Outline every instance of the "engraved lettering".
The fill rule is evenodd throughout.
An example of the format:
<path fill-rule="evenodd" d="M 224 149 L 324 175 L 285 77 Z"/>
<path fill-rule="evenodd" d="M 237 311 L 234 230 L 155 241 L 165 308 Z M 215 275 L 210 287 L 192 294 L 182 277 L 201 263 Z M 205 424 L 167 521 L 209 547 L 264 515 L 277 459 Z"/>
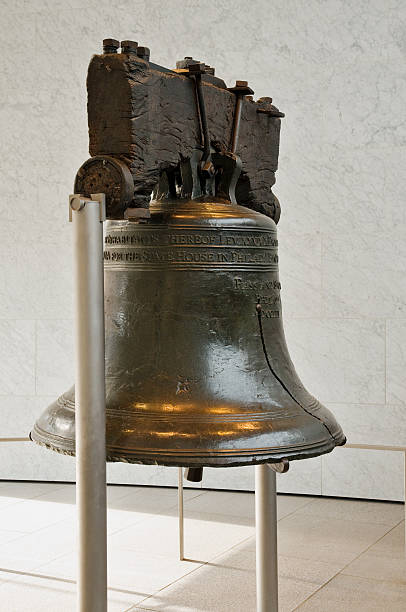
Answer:
<path fill-rule="evenodd" d="M 267 318 L 279 318 L 280 316 L 280 311 L 278 310 L 262 310 L 262 314 Z"/>
<path fill-rule="evenodd" d="M 122 232 L 109 234 L 105 238 L 105 244 L 109 246 L 113 245 L 156 246 L 180 245 L 203 246 L 220 246 L 241 247 L 264 248 L 277 248 L 278 242 L 274 235 L 268 232 L 256 232 L 252 229 L 252 233 L 241 233 L 223 230 L 208 230 L 203 233 L 194 232 L 170 233 L 163 231 L 152 231 L 140 230 L 135 233 L 126 233 Z"/>
<path fill-rule="evenodd" d="M 279 280 L 250 280 L 244 279 L 244 280 L 239 277 L 234 277 L 234 287 L 236 290 L 247 291 L 252 291 L 257 294 L 263 291 L 272 290 L 281 290 L 281 285 Z"/>

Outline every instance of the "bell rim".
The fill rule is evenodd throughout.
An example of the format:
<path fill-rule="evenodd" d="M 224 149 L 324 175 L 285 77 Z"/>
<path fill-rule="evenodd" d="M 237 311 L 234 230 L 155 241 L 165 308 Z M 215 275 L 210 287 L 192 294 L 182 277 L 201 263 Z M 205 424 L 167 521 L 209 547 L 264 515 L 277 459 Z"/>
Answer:
<path fill-rule="evenodd" d="M 278 447 L 273 453 L 271 448 L 257 449 L 241 449 L 215 450 L 203 452 L 190 451 L 175 449 L 171 452 L 166 449 L 160 452 L 155 449 L 133 451 L 132 453 L 123 453 L 123 448 L 114 453 L 114 447 L 109 447 L 105 462 L 114 463 L 121 462 L 131 464 L 156 465 L 171 467 L 239 467 L 267 463 L 278 463 L 285 459 L 290 461 L 310 458 L 329 453 L 337 446 L 343 446 L 346 442 L 346 438 L 342 432 L 338 438 L 329 437 L 324 440 L 290 447 Z M 37 424 L 29 435 L 30 439 L 37 444 L 46 448 L 64 455 L 75 456 L 75 445 L 67 443 L 67 439 L 44 432 L 47 439 L 41 434 Z M 50 437 L 55 438 L 55 444 L 50 441 Z"/>

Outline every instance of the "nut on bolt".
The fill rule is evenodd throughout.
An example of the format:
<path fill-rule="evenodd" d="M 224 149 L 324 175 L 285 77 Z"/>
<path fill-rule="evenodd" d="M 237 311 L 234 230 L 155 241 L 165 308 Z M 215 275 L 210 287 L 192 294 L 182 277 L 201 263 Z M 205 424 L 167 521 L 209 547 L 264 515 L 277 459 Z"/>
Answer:
<path fill-rule="evenodd" d="M 266 115 L 272 117 L 276 117 L 283 118 L 285 115 L 276 107 L 272 103 L 272 97 L 262 97 L 257 100 L 257 104 L 260 106 L 257 109 L 257 113 Z"/>
<path fill-rule="evenodd" d="M 103 40 L 103 53 L 107 54 L 110 53 L 117 53 L 117 49 L 119 48 L 120 44 L 118 40 L 110 38 Z"/>
<path fill-rule="evenodd" d="M 70 199 L 70 207 L 72 210 L 77 212 L 83 209 L 85 205 L 86 201 L 77 196 L 71 196 Z"/>
<path fill-rule="evenodd" d="M 120 46 L 121 44 L 121 52 L 127 54 L 137 54 L 138 42 L 129 40 L 123 40 L 125 41 L 121 41 Z"/>
<path fill-rule="evenodd" d="M 190 64 L 197 63 L 201 63 L 196 60 L 194 60 L 192 56 L 185 56 L 183 60 L 176 61 L 176 69 L 184 69 L 188 68 Z"/>
<path fill-rule="evenodd" d="M 137 49 L 137 56 L 142 59 L 146 61 L 149 61 L 150 55 L 150 50 L 148 47 L 140 46 Z"/>
<path fill-rule="evenodd" d="M 237 80 L 235 86 L 230 88 L 228 88 L 228 91 L 241 96 L 250 95 L 254 94 L 254 91 L 248 86 L 248 82 L 247 81 L 243 81 Z"/>

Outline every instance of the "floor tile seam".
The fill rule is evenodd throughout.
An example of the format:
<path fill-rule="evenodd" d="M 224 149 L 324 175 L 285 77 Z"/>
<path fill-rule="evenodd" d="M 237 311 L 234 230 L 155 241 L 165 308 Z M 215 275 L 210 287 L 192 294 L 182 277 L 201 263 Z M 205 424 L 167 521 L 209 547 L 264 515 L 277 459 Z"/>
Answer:
<path fill-rule="evenodd" d="M 131 496 L 129 495 L 133 495 L 136 491 L 132 490 L 133 491 L 128 491 L 121 496 L 116 498 L 115 501 L 121 501 L 125 498 Z M 112 486 L 111 490 L 115 490 L 115 486 Z M 107 492 L 108 494 L 109 486 L 109 485 L 107 485 Z M 134 488 L 138 487 L 137 486 L 136 484 Z M 117 485 L 120 486 L 124 486 L 122 485 Z M 153 488 L 155 487 L 150 487 Z"/>
<path fill-rule="evenodd" d="M 141 604 L 149 599 L 156 597 L 160 592 L 165 590 L 184 579 L 187 576 L 203 568 L 219 557 L 220 557 L 230 551 L 234 548 L 240 545 L 247 540 L 248 540 L 254 536 L 250 536 L 237 543 L 231 547 L 216 555 L 205 562 L 199 563 L 196 568 L 194 568 L 189 572 L 172 581 L 172 582 L 159 589 L 145 599 L 138 603 Z M 188 561 L 187 557 L 183 560 Z M 143 609 L 150 610 L 147 608 L 140 608 Z M 157 612 L 156 610 L 153 612 Z"/>
<path fill-rule="evenodd" d="M 133 523 L 130 524 L 125 527 L 121 527 L 116 530 L 110 531 L 108 528 L 107 535 L 107 539 L 111 536 L 116 535 L 121 532 L 127 530 L 125 529 L 130 529 L 135 526 L 148 521 L 152 519 L 149 517 L 147 518 L 138 520 Z"/>
<path fill-rule="evenodd" d="M 132 527 L 133 526 L 142 522 L 153 520 L 159 517 L 168 517 L 177 518 L 177 515 L 173 514 L 161 513 L 155 513 L 151 514 L 145 512 L 146 516 L 130 524 L 125 527 L 121 527 L 113 531 L 109 531 L 108 535 L 115 535 L 120 532 Z M 167 507 L 161 510 L 168 511 L 173 511 L 173 509 L 177 508 L 177 505 L 173 505 L 175 506 Z M 124 511 L 126 512 L 130 510 L 114 509 L 109 508 L 108 510 Z"/>
<path fill-rule="evenodd" d="M 65 488 L 67 486 L 65 485 L 60 485 L 55 488 L 49 489 L 51 490 L 44 493 L 41 493 L 32 497 L 25 499 L 25 501 L 36 500 L 37 500 L 42 497 L 49 495 L 52 493 L 56 493 L 55 492 Z M 0 492 L 1 494 L 1 490 L 0 488 Z"/>
<path fill-rule="evenodd" d="M 278 558 L 292 559 L 292 560 L 308 562 L 315 561 L 319 564 L 321 564 L 327 566 L 337 566 L 341 565 L 340 563 L 332 561 L 328 561 L 317 559 L 318 560 L 312 559 L 306 559 L 289 554 L 286 554 L 278 552 Z M 341 569 L 337 571 L 343 571 Z"/>
<path fill-rule="evenodd" d="M 363 521 L 337 517 L 322 517 L 320 514 L 315 516 L 319 518 L 322 518 L 326 520 L 342 520 L 353 523 L 362 524 L 381 526 L 387 527 L 391 528 L 397 526 L 400 522 L 404 520 L 403 518 L 399 520 L 400 519 L 394 519 L 397 523 L 391 522 L 379 522 L 367 520 Z M 301 510 L 299 509 L 287 515 L 278 520 L 278 522 Z M 305 516 L 314 517 L 315 515 L 307 514 L 309 515 L 303 514 Z"/>
<path fill-rule="evenodd" d="M 255 517 L 236 515 L 232 514 L 208 511 L 188 511 L 192 514 L 198 514 L 206 516 L 221 517 L 230 517 L 236 519 L 242 519 L 256 522 L 255 521 Z M 197 518 L 187 513 L 187 509 L 185 507 L 184 515 L 184 519 L 192 519 Z M 239 523 L 238 524 L 242 526 L 246 526 L 251 527 L 251 525 L 247 525 Z M 226 523 L 232 525 L 237 524 L 235 523 Z M 211 521 L 214 522 L 220 522 L 218 521 Z"/>
<path fill-rule="evenodd" d="M 333 575 L 330 578 L 320 585 L 314 590 L 296 607 L 291 611 L 293 612 L 297 612 L 295 611 L 300 610 L 301 606 L 302 606 L 324 588 L 333 580 L 338 576 L 339 576 L 345 567 L 354 561 L 354 560 L 359 557 L 356 557 Z"/>
<path fill-rule="evenodd" d="M 185 509 L 187 505 L 190 501 L 197 499 L 195 498 L 197 498 L 210 492 L 204 491 L 200 491 L 200 492 L 193 496 L 188 498 L 189 499 L 184 498 L 184 502 L 183 505 Z M 165 509 L 170 510 L 172 510 L 179 507 L 178 501 L 172 505 L 169 507 Z"/>
<path fill-rule="evenodd" d="M 116 501 L 123 501 L 123 500 L 131 495 L 134 495 L 135 491 L 132 491 L 119 498 L 118 497 Z M 189 499 L 194 499 L 207 492 L 198 490 L 199 492 L 195 495 L 194 495 Z M 154 491 L 162 487 L 152 486 L 150 487 L 147 486 L 142 488 L 144 491 L 149 488 L 154 490 Z M 177 487 L 163 487 L 166 491 L 168 489 L 172 491 L 172 490 L 177 492 Z M 172 505 L 171 504 L 170 508 L 177 506 L 177 503 L 176 503 Z M 187 489 L 187 491 L 190 491 L 194 489 L 192 489 Z M 186 502 L 190 500 L 185 500 L 185 504 Z"/>
<path fill-rule="evenodd" d="M 67 578 L 60 576 L 53 576 L 45 574 L 39 574 L 32 571 L 12 570 L 4 568 L 0 568 L 0 572 L 11 573 L 9 574 L 37 578 L 51 581 L 67 583 L 68 584 L 77 584 L 77 580 L 72 578 Z M 127 589 L 111 586 L 107 586 L 107 591 L 116 592 L 128 595 L 135 596 L 139 596 L 143 597 L 146 593 L 140 593 Z M 11 581 L 9 579 L 1 580 L 0 578 L 0 585 L 9 583 Z M 146 597 L 150 597 L 153 595 L 151 593 Z M 42 565 L 40 567 L 32 569 L 40 569 Z"/>
<path fill-rule="evenodd" d="M 16 533 L 20 534 L 17 536 L 19 539 L 20 535 L 26 536 L 25 535 L 29 534 L 29 532 L 25 532 L 16 530 L 12 530 L 0 529 L 0 534 L 4 533 L 5 534 L 12 533 Z"/>
<path fill-rule="evenodd" d="M 51 528 L 49 527 L 54 527 L 60 523 L 64 522 L 70 517 L 66 517 L 63 519 L 61 519 L 56 522 L 53 522 L 37 529 L 27 532 L 21 532 L 23 535 L 23 537 L 31 536 L 45 530 Z M 0 544 L 0 551 L 2 546 L 4 545 Z M 17 538 L 20 539 L 20 537 Z"/>
<path fill-rule="evenodd" d="M 76 545 L 74 548 L 67 552 L 65 550 L 65 552 L 54 557 L 50 560 L 45 561 L 47 562 L 42 562 L 31 569 L 34 571 L 41 569 L 41 567 L 45 566 L 58 560 L 66 556 L 68 556 L 72 554 L 72 553 L 76 551 Z"/>
<path fill-rule="evenodd" d="M 41 487 L 45 484 L 48 490 L 46 492 L 44 491 L 35 495 L 35 498 L 41 496 L 49 494 L 58 490 L 63 489 L 70 485 L 64 483 L 60 484 L 57 484 L 50 482 L 49 483 L 41 481 L 27 481 L 11 480 L 9 481 L 3 481 L 0 485 L 0 492 L 5 488 L 9 487 L 16 488 L 20 485 L 23 489 L 25 485 L 32 486 L 30 485 Z"/>
<path fill-rule="evenodd" d="M 25 503 L 27 501 L 32 501 L 30 500 L 21 500 L 21 499 L 18 501 L 16 501 L 8 503 L 2 506 L 0 506 L 0 516 L 4 509 L 7 509 L 11 507 L 12 506 L 14 506 Z"/>
<path fill-rule="evenodd" d="M 142 514 L 147 515 L 147 519 L 154 518 L 158 516 L 165 516 L 165 512 L 166 513 L 173 510 L 176 506 L 156 508 L 154 512 L 149 511 L 147 512 L 143 512 L 136 508 L 132 508 L 129 506 L 125 506 L 127 507 L 120 508 L 107 507 L 108 512 L 121 512 L 138 513 Z"/>
<path fill-rule="evenodd" d="M 403 582 L 400 580 L 395 580 L 392 578 L 386 578 L 386 579 L 374 577 L 369 577 L 367 576 L 354 573 L 346 572 L 344 567 L 339 573 L 340 575 L 354 577 L 352 578 L 357 578 L 365 580 L 372 582 L 388 583 L 401 585 L 406 587 L 404 579 Z"/>
<path fill-rule="evenodd" d="M 385 537 L 399 525 L 404 521 L 400 521 L 400 522 L 379 538 L 368 546 L 366 549 L 361 552 L 350 561 L 343 566 L 339 571 L 314 591 L 295 608 L 292 612 L 296 612 L 296 610 L 299 610 L 301 606 L 312 598 L 328 584 L 340 575 L 347 575 L 342 573 L 349 565 L 358 559 L 381 540 Z"/>
<path fill-rule="evenodd" d="M 123 611 L 124 612 L 136 612 L 137 609 L 149 612 L 160 612 L 155 609 L 153 609 L 141 607 L 136 604 L 135 603 L 136 608 L 135 609 L 133 604 L 130 608 L 129 608 Z"/>
<path fill-rule="evenodd" d="M 224 555 L 231 552 L 233 549 L 239 547 L 252 538 L 255 537 L 255 531 L 254 534 L 250 535 L 236 543 L 230 547 L 208 559 L 204 564 L 204 565 L 208 565 L 212 564 L 215 560 Z M 255 548 L 254 546 L 254 550 L 255 552 Z"/>
<path fill-rule="evenodd" d="M 159 510 L 173 510 L 173 509 L 178 507 L 178 502 L 174 502 L 167 506 L 158 507 Z M 189 500 L 190 501 L 195 499 L 201 495 L 197 495 L 189 499 L 184 501 L 184 505 L 185 507 Z M 123 501 L 130 496 L 125 496 L 125 497 L 119 499 L 114 501 L 124 502 Z M 120 508 L 114 508 L 108 507 L 108 510 L 123 510 Z M 136 506 L 135 508 L 134 506 L 133 510 L 137 510 Z"/>
<path fill-rule="evenodd" d="M 352 525 L 371 525 L 387 527 L 390 529 L 397 526 L 398 524 L 404 520 L 403 518 L 397 521 L 396 524 L 390 523 L 372 523 L 369 521 L 365 521 L 355 520 L 348 518 L 325 517 L 321 516 L 315 517 L 329 522 L 332 521 L 340 521 L 345 523 L 349 523 Z M 299 508 L 291 514 L 285 516 L 278 520 L 279 523 L 292 516 L 292 514 L 301 514 L 301 509 Z M 312 516 L 305 513 L 301 516 L 306 517 Z"/>
<path fill-rule="evenodd" d="M 183 561 L 195 563 L 199 565 L 200 567 L 209 564 L 213 561 L 218 557 L 229 552 L 234 548 L 241 545 L 246 541 L 252 538 L 256 534 L 251 534 L 239 541 L 234 544 L 229 548 L 224 549 L 222 552 L 216 554 L 205 561 L 201 560 L 189 559 L 186 555 Z M 112 546 L 113 550 L 120 550 L 132 553 L 142 552 L 140 553 L 145 554 L 145 550 L 140 552 L 140 549 L 129 548 L 121 545 L 122 546 Z M 171 556 L 167 552 L 162 554 L 155 553 L 147 555 L 151 558 L 170 560 Z"/>
<path fill-rule="evenodd" d="M 301 607 L 307 602 L 315 596 L 318 592 L 323 590 L 330 582 L 339 576 L 345 576 L 351 578 L 355 578 L 371 584 L 375 584 L 377 582 L 384 584 L 389 582 L 391 584 L 399 584 L 399 582 L 394 582 L 390 580 L 379 580 L 376 578 L 367 578 L 364 576 L 355 576 L 351 574 L 343 574 L 341 569 L 336 575 L 331 578 L 324 584 L 319 588 L 303 600 L 297 607 L 292 610 L 292 612 L 300 611 Z"/>
<path fill-rule="evenodd" d="M 301 506 L 290 512 L 289 512 L 282 517 L 278 518 L 278 515 L 277 518 L 277 522 L 279 522 L 286 518 L 290 517 L 291 516 L 301 510 L 309 504 L 312 502 L 309 502 L 302 506 Z"/>
<path fill-rule="evenodd" d="M 191 574 L 199 570 L 209 562 L 204 562 L 197 564 L 197 567 L 193 568 L 188 572 L 177 578 L 171 582 L 162 587 L 158 589 L 153 593 L 149 595 L 144 599 L 139 602 L 140 606 L 144 602 L 145 602 L 149 599 L 156 597 L 158 594 L 174 585 L 182 580 Z M 149 608 L 140 608 L 143 609 L 149 610 Z M 154 612 L 157 612 L 155 608 Z M 187 559 L 184 560 L 187 561 Z"/>
<path fill-rule="evenodd" d="M 5 568 L 0 568 L 0 571 L 3 572 L 8 573 L 15 576 L 21 576 L 29 578 L 38 578 L 51 581 L 67 583 L 72 584 L 76 584 L 76 580 L 59 576 L 50 576 L 52 575 L 34 573 L 34 571 L 13 570 Z M 8 583 L 12 580 L 7 578 L 4 582 Z M 40 569 L 38 568 L 32 568 L 35 569 Z"/>
<path fill-rule="evenodd" d="M 151 553 L 147 553 L 147 551 L 138 549 L 128 548 L 124 546 L 116 547 L 110 549 L 116 551 L 130 553 L 134 556 L 135 554 L 139 553 L 140 557 L 149 559 L 154 560 L 163 560 L 168 562 L 179 561 L 178 554 L 172 555 L 169 552 L 165 554 Z M 194 565 L 206 565 L 207 561 L 190 560 L 186 557 L 183 561 L 196 564 Z"/>
<path fill-rule="evenodd" d="M 20 535 L 15 538 L 12 539 L 7 541 L 0 544 L 0 553 L 2 552 L 2 548 L 18 541 L 22 539 L 30 536 L 37 532 L 35 531 L 33 532 L 19 532 Z"/>
<path fill-rule="evenodd" d="M 123 502 L 126 499 L 130 497 L 135 495 L 136 493 L 137 492 L 133 491 L 126 494 L 121 497 L 117 498 L 115 501 L 119 502 Z M 143 499 L 145 500 L 145 495 L 143 495 Z M 136 510 L 136 506 L 134 509 Z M 108 506 L 108 501 L 107 504 Z M 152 486 L 151 488 L 153 488 Z"/>

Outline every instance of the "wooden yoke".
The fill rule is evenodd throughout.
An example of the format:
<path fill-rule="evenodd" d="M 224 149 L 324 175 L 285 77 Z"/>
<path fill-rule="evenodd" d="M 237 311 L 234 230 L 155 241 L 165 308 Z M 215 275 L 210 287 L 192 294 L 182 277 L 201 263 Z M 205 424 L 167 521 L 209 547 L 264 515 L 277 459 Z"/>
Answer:
<path fill-rule="evenodd" d="M 87 81 L 88 98 L 89 149 L 92 157 L 79 170 L 74 192 L 105 192 L 107 199 L 107 215 L 111 218 L 123 218 L 126 208 L 148 208 L 151 195 L 163 171 L 174 169 L 184 158 L 191 158 L 194 150 L 201 146 L 201 128 L 197 106 L 194 80 L 188 76 L 188 65 L 199 63 L 189 58 L 178 63 L 178 70 L 170 70 L 149 62 L 149 50 L 129 41 L 121 42 L 122 52 L 117 54 L 118 41 L 104 40 L 104 54 L 93 56 L 89 65 Z M 277 167 L 279 147 L 280 119 L 283 115 L 271 103 L 271 98 L 264 98 L 256 102 L 246 96 L 242 98 L 238 143 L 235 152 L 242 160 L 242 171 L 236 187 L 236 197 L 238 204 L 254 209 L 279 220 L 279 204 L 272 191 Z M 214 69 L 203 64 L 201 80 L 210 140 L 229 152 L 233 138 L 233 124 L 237 96 L 234 88 L 229 92 L 224 81 L 214 76 Z"/>

